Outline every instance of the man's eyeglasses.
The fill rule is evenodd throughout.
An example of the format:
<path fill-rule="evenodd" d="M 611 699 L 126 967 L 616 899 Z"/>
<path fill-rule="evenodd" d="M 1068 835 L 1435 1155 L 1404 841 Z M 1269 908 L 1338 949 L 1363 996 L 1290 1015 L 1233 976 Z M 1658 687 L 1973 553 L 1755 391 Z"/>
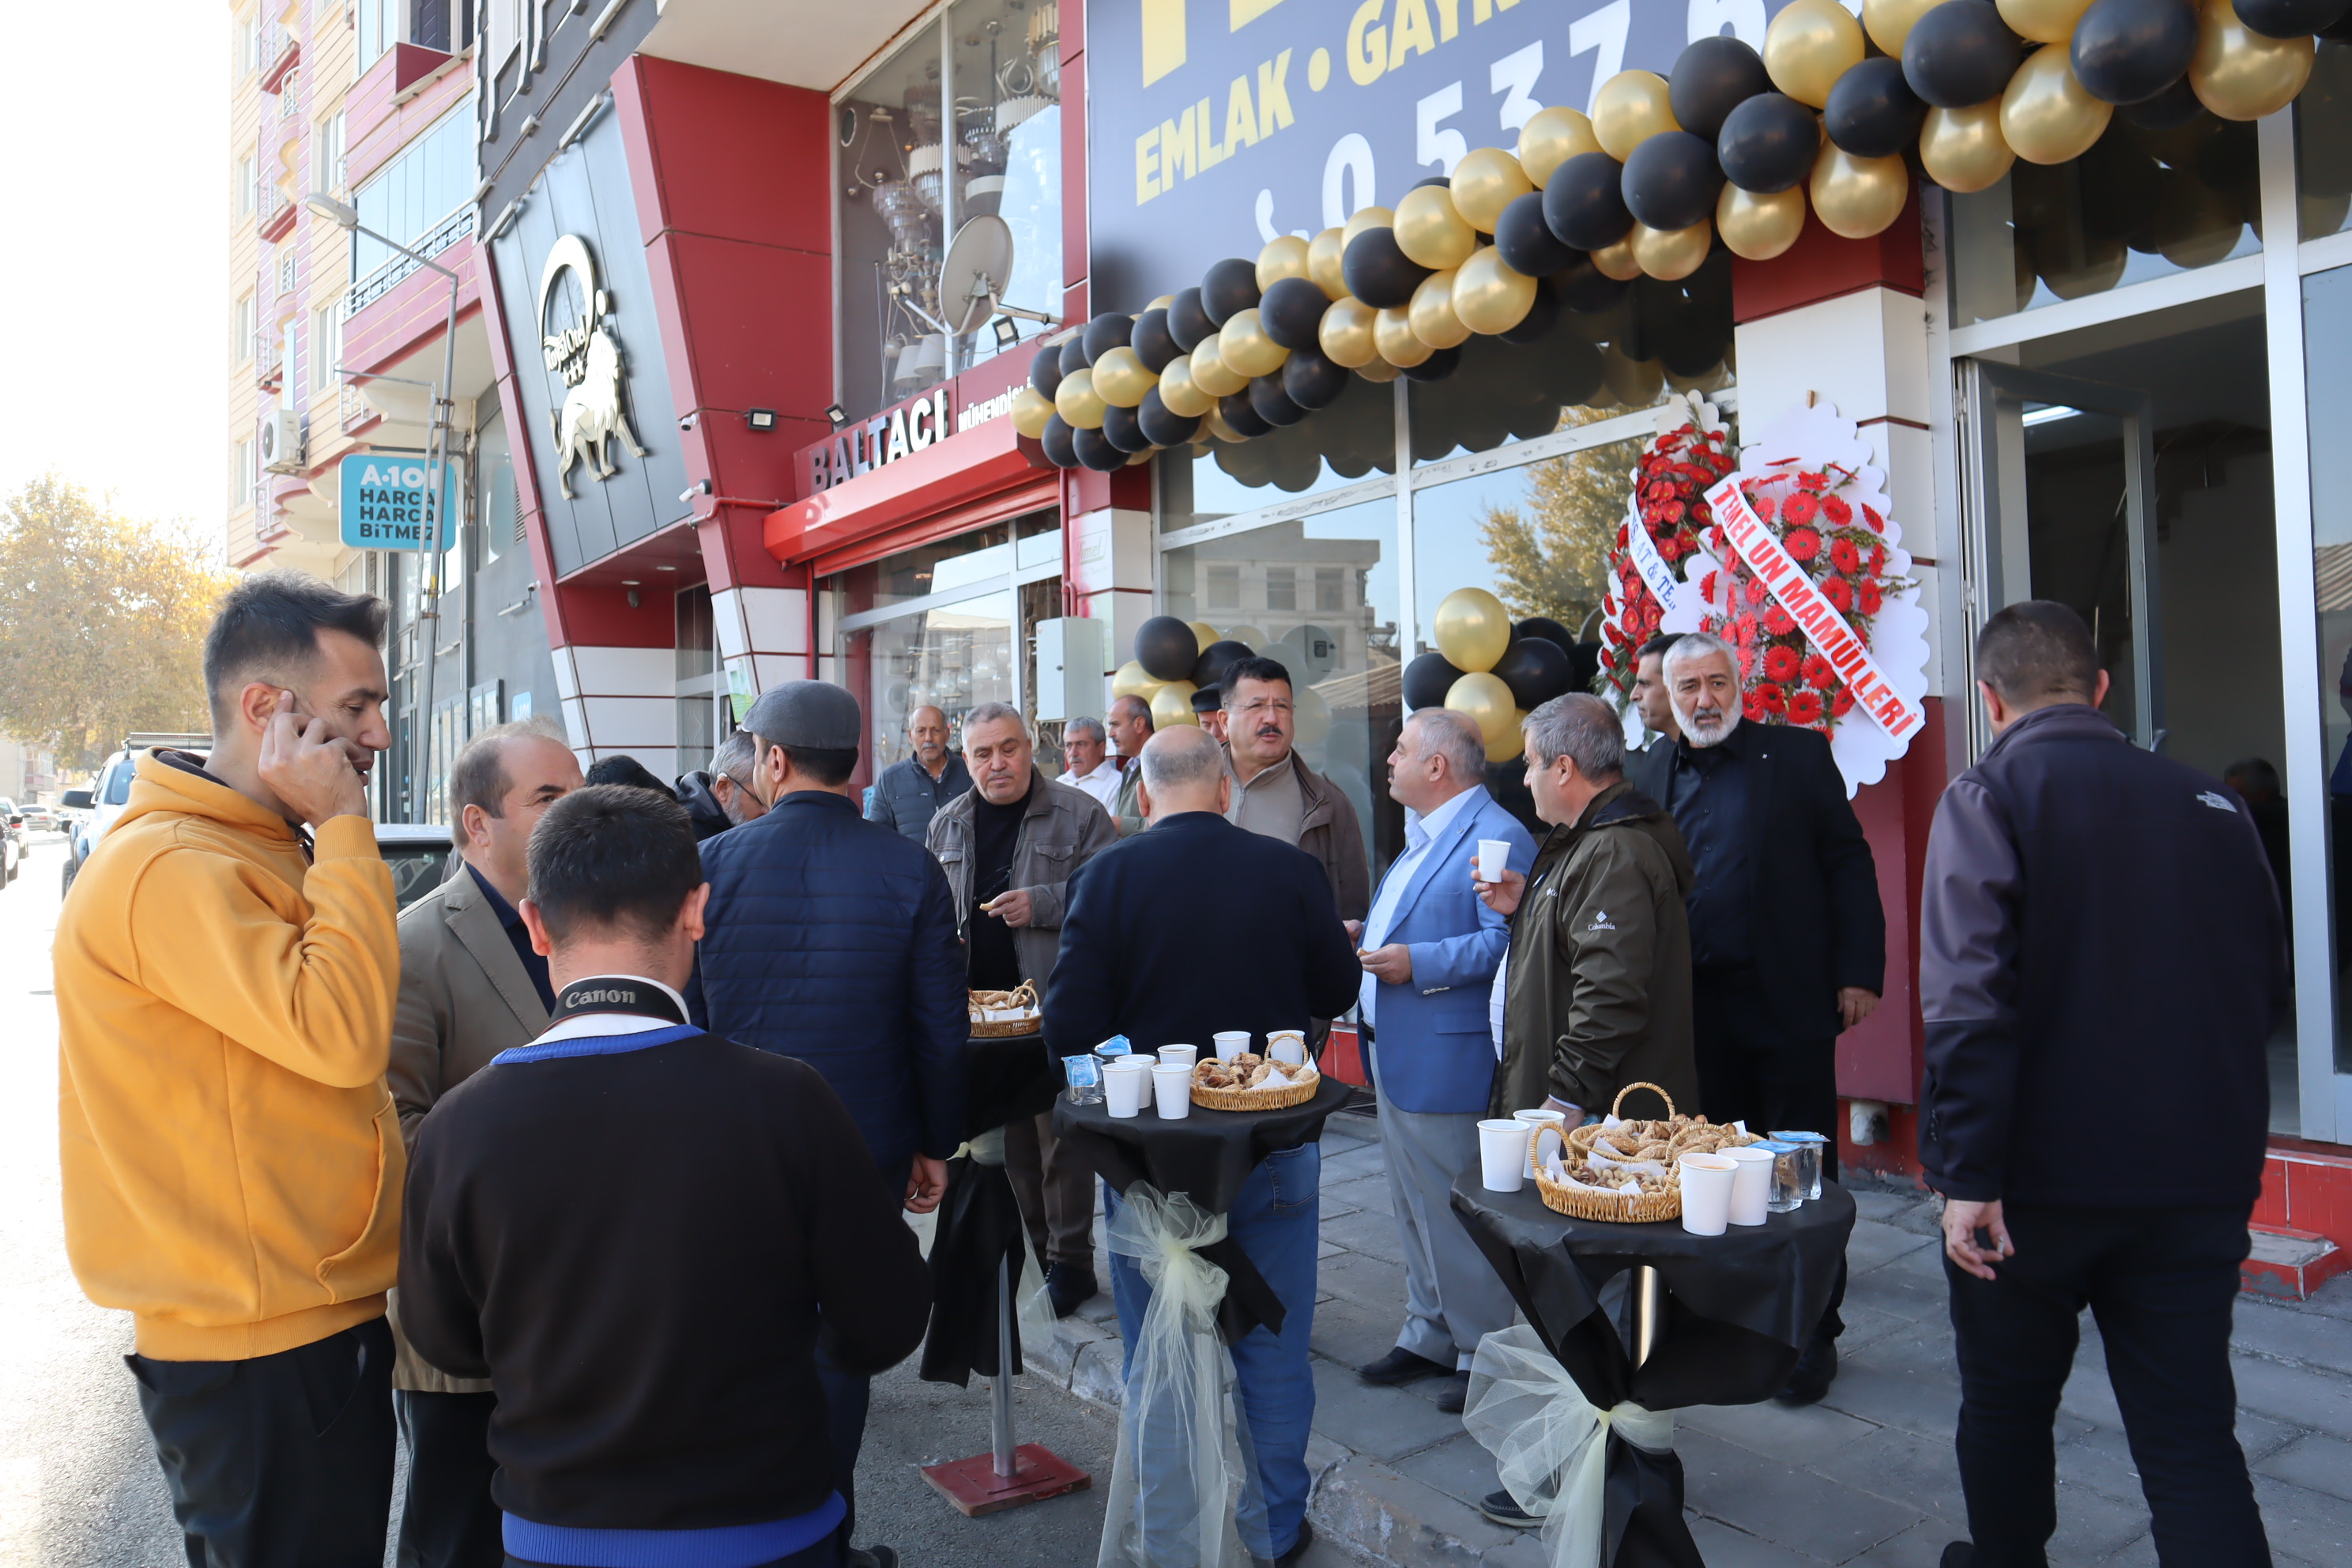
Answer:
<path fill-rule="evenodd" d="M 1255 715 L 1269 712 L 1289 714 L 1294 711 L 1294 703 L 1288 700 L 1272 699 L 1260 699 L 1244 704 L 1236 710 L 1244 714 Z"/>

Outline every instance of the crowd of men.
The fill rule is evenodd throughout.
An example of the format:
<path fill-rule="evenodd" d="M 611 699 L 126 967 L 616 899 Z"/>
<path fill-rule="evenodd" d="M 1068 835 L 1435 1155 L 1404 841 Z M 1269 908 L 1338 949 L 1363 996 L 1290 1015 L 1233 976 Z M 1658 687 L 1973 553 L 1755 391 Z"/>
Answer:
<path fill-rule="evenodd" d="M 1885 920 L 1874 859 L 1822 737 L 1743 717 L 1740 650 L 1698 633 L 1643 647 L 1634 700 L 1652 741 L 1635 752 L 1606 701 L 1570 694 L 1527 716 L 1524 773 L 1543 840 L 1495 800 L 1480 731 L 1444 709 L 1411 713 L 1387 762 L 1405 842 L 1376 883 L 1349 798 L 1298 754 L 1290 672 L 1254 656 L 1202 695 L 1202 724 L 1159 732 L 1135 699 L 1064 730 L 1066 773 L 1048 778 L 1023 716 L 1003 704 L 909 715 L 909 754 L 856 790 L 866 715 L 842 688 L 795 680 L 763 692 L 709 769 L 672 790 L 624 757 L 583 770 L 560 731 L 522 721 L 475 736 L 451 768 L 457 858 L 442 887 L 401 912 L 366 816 L 365 780 L 388 735 L 379 602 L 275 573 L 233 589 L 205 643 L 214 750 L 145 755 L 121 820 L 68 900 L 56 941 L 68 1244 L 91 1299 L 134 1314 L 138 1388 L 194 1565 L 375 1564 L 383 1555 L 396 1442 L 410 1454 L 399 1535 L 404 1564 L 887 1568 L 891 1548 L 851 1545 L 870 1378 L 916 1348 L 932 1308 L 927 1271 L 901 1213 L 936 1209 L 963 1140 L 969 992 L 1034 988 L 1054 1056 L 1304 1027 L 1317 1043 L 1352 1006 L 1378 1102 L 1407 1284 L 1395 1349 L 1359 1372 L 1375 1384 L 1443 1378 L 1436 1403 L 1459 1412 L 1479 1340 L 1511 1321 L 1512 1300 L 1448 1209 L 1485 1117 L 1546 1106 L 1573 1125 L 1645 1082 L 1718 1121 L 1835 1133 L 1834 1043 L 1884 993 Z M 2063 607 L 2033 603 L 1994 616 L 1977 648 L 1993 745 L 1938 807 L 1922 917 L 1922 1159 L 1944 1212 L 1964 1397 L 1959 1442 L 1971 1533 L 1947 1567 L 2036 1563 L 2054 1524 L 2050 1426 L 2084 1304 L 2096 1311 L 2166 1562 L 2267 1562 L 2231 1415 L 2227 1322 L 2267 1124 L 2263 1045 L 2283 994 L 2284 927 L 2244 804 L 2194 771 L 2119 742 L 2087 629 Z M 1306 1552 L 1320 1152 L 1311 1141 L 1268 1152 L 1226 1219 L 1286 1311 L 1232 1347 L 1254 1460 L 1243 1535 L 1253 1558 L 1286 1565 Z M 1095 1175 L 1039 1117 L 1007 1130 L 1006 1162 L 1057 1313 L 1094 1296 Z M 2146 1127 L 2182 1091 L 2200 1106 L 2201 1162 L 2175 1183 L 2093 1175 L 2055 1119 L 2094 1103 Z M 1836 1373 L 1834 1298 L 1780 1398 L 1819 1400 Z M 1129 1345 L 1151 1303 L 1150 1278 L 1119 1255 L 1108 1283 Z M 1505 843 L 1506 869 L 1480 877 L 1479 841 Z M 1538 1523 L 1502 1490 L 1489 1517 Z"/>

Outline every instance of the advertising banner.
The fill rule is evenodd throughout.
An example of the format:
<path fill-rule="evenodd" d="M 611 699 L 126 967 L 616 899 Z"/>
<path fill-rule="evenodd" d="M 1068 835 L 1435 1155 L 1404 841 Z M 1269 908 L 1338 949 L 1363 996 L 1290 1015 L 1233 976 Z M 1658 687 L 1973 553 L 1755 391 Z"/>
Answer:
<path fill-rule="evenodd" d="M 421 458 L 394 454 L 354 454 L 342 458 L 338 468 L 341 542 L 348 548 L 424 551 L 427 521 L 434 525 L 436 546 L 446 546 L 448 525 L 441 520 L 455 518 L 454 468 L 428 463 Z M 432 510 L 432 474 L 439 468 L 441 506 Z"/>
<path fill-rule="evenodd" d="M 1690 39 L 1730 32 L 1761 50 L 1769 20 L 1787 0 L 1104 0 L 1087 6 L 1090 268 L 1094 309 L 1138 311 L 1153 297 L 1195 284 L 1208 265 L 1225 256 L 1251 257 L 1280 233 L 1310 237 L 1368 205 L 1392 205 L 1418 180 L 1445 174 L 1475 146 L 1516 147 L 1519 127 L 1539 109 L 1557 104 L 1588 110 L 1594 89 L 1622 68 L 1667 72 Z"/>

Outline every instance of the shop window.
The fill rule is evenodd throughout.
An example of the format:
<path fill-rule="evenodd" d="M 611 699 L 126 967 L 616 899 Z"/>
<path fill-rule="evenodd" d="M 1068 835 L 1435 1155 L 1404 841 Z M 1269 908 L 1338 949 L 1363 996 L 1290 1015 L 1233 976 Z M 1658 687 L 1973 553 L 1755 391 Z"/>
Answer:
<path fill-rule="evenodd" d="M 1170 451 L 1160 458 L 1162 528 L 1167 531 L 1258 510 L 1297 498 L 1338 490 L 1375 477 L 1395 472 L 1395 396 L 1392 387 L 1356 376 L 1335 404 L 1296 425 L 1239 445 L 1211 440 Z"/>
<path fill-rule="evenodd" d="M 503 416 L 494 415 L 478 437 L 476 466 L 477 477 L 476 490 L 478 531 L 484 565 L 493 563 L 520 540 L 517 528 L 517 498 L 509 441 Z"/>
<path fill-rule="evenodd" d="M 2300 228 L 2304 239 L 2335 234 L 2352 225 L 2352 42 L 2320 42 L 2311 78 L 2294 103 Z"/>
<path fill-rule="evenodd" d="M 2333 1058 L 2337 1073 L 2352 1072 L 2352 447 L 2342 435 L 2352 424 L 2352 373 L 2341 347 L 2352 339 L 2352 267 L 2313 274 L 2304 280 L 2305 350 L 2319 658 L 2320 713 L 2324 779 L 2289 779 L 2289 798 L 2319 796 L 2326 801 L 2332 931 L 2330 946 L 2308 941 L 2297 948 L 2300 960 L 2313 963 L 2317 946 L 2334 971 L 2336 1021 Z"/>

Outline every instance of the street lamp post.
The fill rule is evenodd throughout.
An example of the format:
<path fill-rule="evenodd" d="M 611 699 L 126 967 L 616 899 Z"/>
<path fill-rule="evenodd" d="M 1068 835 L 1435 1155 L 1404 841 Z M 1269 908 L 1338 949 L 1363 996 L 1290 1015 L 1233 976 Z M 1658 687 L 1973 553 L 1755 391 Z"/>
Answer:
<path fill-rule="evenodd" d="M 356 208 L 323 192 L 311 192 L 305 199 L 306 207 L 349 232 L 365 235 L 442 276 L 450 285 L 441 376 L 433 392 L 433 417 L 428 427 L 427 463 L 428 485 L 422 555 L 430 564 L 431 595 L 420 595 L 419 620 L 427 623 L 422 640 L 424 674 L 418 724 L 412 725 L 411 819 L 423 809 L 426 798 L 425 763 L 429 757 L 436 670 L 441 549 L 446 547 L 447 524 L 441 515 L 452 490 L 448 464 L 455 340 L 461 281 L 459 274 L 402 243 L 361 224 Z M 459 637 L 461 648 L 467 628 L 461 623 Z"/>

